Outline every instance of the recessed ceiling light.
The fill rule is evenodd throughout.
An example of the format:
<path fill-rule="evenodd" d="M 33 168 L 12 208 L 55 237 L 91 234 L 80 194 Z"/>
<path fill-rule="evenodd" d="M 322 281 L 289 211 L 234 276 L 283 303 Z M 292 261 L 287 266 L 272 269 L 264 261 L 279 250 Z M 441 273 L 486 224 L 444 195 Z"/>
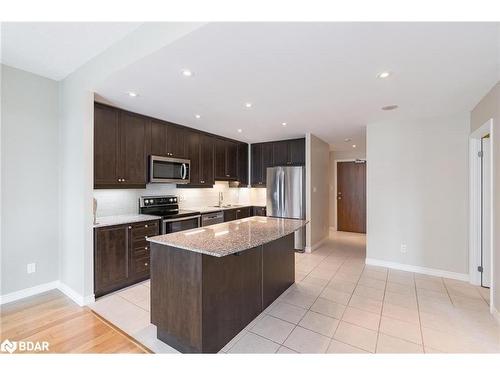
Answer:
<path fill-rule="evenodd" d="M 193 74 L 190 70 L 186 69 L 183 69 L 182 72 L 183 75 L 187 77 L 191 77 Z"/>
<path fill-rule="evenodd" d="M 381 108 L 382 110 L 387 111 L 393 110 L 398 108 L 398 105 L 387 105 L 389 106 L 385 106 Z"/>
<path fill-rule="evenodd" d="M 287 125 L 286 121 L 285 123 L 284 121 L 282 124 L 283 127 L 286 127 Z"/>
<path fill-rule="evenodd" d="M 247 108 L 251 108 L 252 107 L 252 103 L 248 102 L 246 103 L 245 104 L 246 109 Z"/>
<path fill-rule="evenodd" d="M 240 133 L 242 133 L 242 129 L 238 129 L 236 130 Z"/>
<path fill-rule="evenodd" d="M 382 78 L 380 79 L 388 78 L 391 74 L 391 72 L 386 71 L 379 73 L 377 76 L 377 78 Z"/>
<path fill-rule="evenodd" d="M 346 138 L 345 137 L 344 142 L 350 142 L 353 140 L 350 138 Z"/>
<path fill-rule="evenodd" d="M 139 95 L 134 91 L 129 91 L 125 93 L 127 94 L 127 95 L 131 97 L 136 97 Z"/>
<path fill-rule="evenodd" d="M 356 148 L 356 145 L 354 144 L 351 146 L 354 148 Z"/>
<path fill-rule="evenodd" d="M 201 115 L 197 114 L 195 116 L 196 119 L 200 119 L 201 117 Z"/>

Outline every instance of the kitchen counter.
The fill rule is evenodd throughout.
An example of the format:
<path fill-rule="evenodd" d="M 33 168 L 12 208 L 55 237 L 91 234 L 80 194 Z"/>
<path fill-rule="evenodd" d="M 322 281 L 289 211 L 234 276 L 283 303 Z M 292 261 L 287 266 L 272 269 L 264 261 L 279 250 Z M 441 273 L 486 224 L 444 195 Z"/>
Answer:
<path fill-rule="evenodd" d="M 99 217 L 95 219 L 97 223 L 92 226 L 95 228 L 132 223 L 145 221 L 158 220 L 162 218 L 158 216 L 138 214 L 125 214 L 127 215 L 122 215 Z"/>
<path fill-rule="evenodd" d="M 207 206 L 187 207 L 182 207 L 183 209 L 197 211 L 201 212 L 201 214 L 209 213 L 228 210 L 240 208 L 245 207 L 251 207 L 254 205 L 248 204 L 235 204 L 228 207 L 223 207 Z"/>
<path fill-rule="evenodd" d="M 222 257 L 243 251 L 278 239 L 294 232 L 306 224 L 307 220 L 302 220 L 275 218 L 255 216 L 253 217 L 217 224 L 191 230 L 152 237 L 148 238 L 148 241 L 159 244 L 178 248 L 216 257 Z"/>

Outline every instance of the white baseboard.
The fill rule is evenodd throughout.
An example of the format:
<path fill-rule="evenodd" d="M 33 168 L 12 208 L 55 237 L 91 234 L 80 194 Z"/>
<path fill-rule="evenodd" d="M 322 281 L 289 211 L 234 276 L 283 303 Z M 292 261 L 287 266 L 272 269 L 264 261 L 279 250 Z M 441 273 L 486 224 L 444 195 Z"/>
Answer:
<path fill-rule="evenodd" d="M 428 275 L 453 279 L 464 281 L 469 281 L 469 274 L 459 273 L 436 269 L 418 266 L 404 264 L 400 263 L 392 262 L 370 258 L 366 258 L 365 264 L 370 265 L 385 267 L 400 270 L 411 272 L 424 274 Z"/>
<path fill-rule="evenodd" d="M 328 241 L 329 235 L 327 235 L 322 239 L 314 244 L 315 245 L 310 246 L 306 246 L 305 248 L 305 252 L 310 253 L 321 246 L 327 239 Z"/>
<path fill-rule="evenodd" d="M 38 294 L 46 292 L 50 290 L 57 289 L 59 284 L 58 280 L 42 284 L 10 293 L 0 296 L 0 305 L 8 303 Z"/>
<path fill-rule="evenodd" d="M 67 296 L 80 306 L 84 306 L 89 304 L 95 302 L 95 299 L 93 295 L 84 297 L 65 284 L 61 282 L 59 282 L 58 289 Z"/>
<path fill-rule="evenodd" d="M 12 302 L 25 298 L 46 292 L 50 290 L 57 289 L 59 290 L 71 299 L 80 306 L 83 306 L 94 302 L 95 300 L 94 295 L 90 296 L 84 297 L 63 283 L 58 280 L 42 284 L 29 288 L 24 289 L 4 295 L 0 296 L 0 305 Z"/>

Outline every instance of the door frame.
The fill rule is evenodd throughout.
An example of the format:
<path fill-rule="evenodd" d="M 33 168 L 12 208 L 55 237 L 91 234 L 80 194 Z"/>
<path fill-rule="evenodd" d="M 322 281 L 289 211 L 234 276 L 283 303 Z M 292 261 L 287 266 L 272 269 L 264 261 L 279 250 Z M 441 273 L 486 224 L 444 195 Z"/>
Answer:
<path fill-rule="evenodd" d="M 334 169 L 333 173 L 334 177 L 334 195 L 333 199 L 335 202 L 334 217 L 334 221 L 335 225 L 331 228 L 335 231 L 339 230 L 338 229 L 338 216 L 337 195 L 338 190 L 337 171 L 337 164 L 340 162 L 347 162 L 364 161 L 366 164 L 368 159 L 364 158 L 351 158 L 347 159 L 335 159 L 334 162 Z M 366 231 L 368 231 L 367 224 L 366 226 Z M 365 197 L 367 203 L 367 196 L 366 198 Z"/>
<path fill-rule="evenodd" d="M 490 311 L 493 306 L 494 291 L 496 287 L 494 277 L 494 263 L 495 255 L 493 238 L 494 228 L 494 196 L 493 192 L 494 180 L 494 154 L 493 119 L 489 119 L 487 122 L 470 134 L 469 139 L 469 271 L 470 283 L 474 285 L 481 285 L 481 276 L 477 269 L 481 264 L 481 248 L 482 234 L 481 227 L 482 213 L 481 184 L 482 180 L 481 171 L 481 160 L 478 156 L 479 151 L 481 151 L 481 141 L 484 136 L 490 134 L 491 150 L 491 161 L 490 169 L 491 177 L 490 188 L 491 204 L 490 223 L 491 259 L 490 302 Z"/>

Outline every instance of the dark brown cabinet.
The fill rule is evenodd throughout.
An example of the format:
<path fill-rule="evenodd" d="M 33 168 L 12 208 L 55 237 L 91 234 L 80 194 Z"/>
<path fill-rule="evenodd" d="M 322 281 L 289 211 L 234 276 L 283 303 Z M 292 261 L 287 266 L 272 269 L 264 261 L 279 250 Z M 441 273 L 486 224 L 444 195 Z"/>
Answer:
<path fill-rule="evenodd" d="M 94 231 L 94 291 L 96 298 L 110 292 L 149 278 L 150 260 L 150 244 L 146 241 L 147 237 L 159 234 L 159 221 L 149 221 L 129 224 L 97 228 Z"/>
<path fill-rule="evenodd" d="M 251 144 L 251 186 L 256 187 L 266 187 L 266 183 L 267 167 L 282 166 L 305 165 L 305 139 L 299 139 L 271 142 Z"/>
<path fill-rule="evenodd" d="M 205 185 L 211 186 L 215 184 L 214 165 L 214 138 L 210 136 L 205 134 L 201 134 L 200 137 L 200 184 Z"/>
<path fill-rule="evenodd" d="M 241 219 L 244 218 L 252 216 L 252 211 L 250 206 L 246 207 L 242 207 L 233 209 L 228 209 L 223 211 L 224 215 L 224 222 Z"/>
<path fill-rule="evenodd" d="M 166 146 L 167 156 L 178 158 L 183 158 L 187 157 L 186 146 L 186 140 L 187 130 L 179 126 L 169 124 L 167 125 L 166 140 Z"/>
<path fill-rule="evenodd" d="M 238 177 L 239 187 L 244 187 L 248 186 L 249 182 L 249 174 L 248 151 L 248 147 L 249 147 L 247 143 L 240 142 L 237 147 L 238 147 Z"/>
<path fill-rule="evenodd" d="M 96 104 L 94 114 L 94 188 L 136 188 L 145 187 L 147 174 L 146 161 L 146 129 L 147 121 L 142 117 L 131 113 Z"/>
<path fill-rule="evenodd" d="M 215 140 L 215 180 L 238 180 L 238 144 L 235 142 L 219 138 Z"/>
<path fill-rule="evenodd" d="M 215 184 L 214 177 L 214 145 L 213 138 L 205 134 L 194 131 L 186 131 L 187 139 L 186 145 L 187 151 L 187 158 L 191 160 L 190 169 L 190 183 L 187 185 L 178 185 L 179 188 L 190 187 L 211 187 Z"/>
<path fill-rule="evenodd" d="M 267 216 L 266 213 L 266 207 L 264 206 L 253 206 L 252 209 L 252 215 L 255 216 Z"/>

